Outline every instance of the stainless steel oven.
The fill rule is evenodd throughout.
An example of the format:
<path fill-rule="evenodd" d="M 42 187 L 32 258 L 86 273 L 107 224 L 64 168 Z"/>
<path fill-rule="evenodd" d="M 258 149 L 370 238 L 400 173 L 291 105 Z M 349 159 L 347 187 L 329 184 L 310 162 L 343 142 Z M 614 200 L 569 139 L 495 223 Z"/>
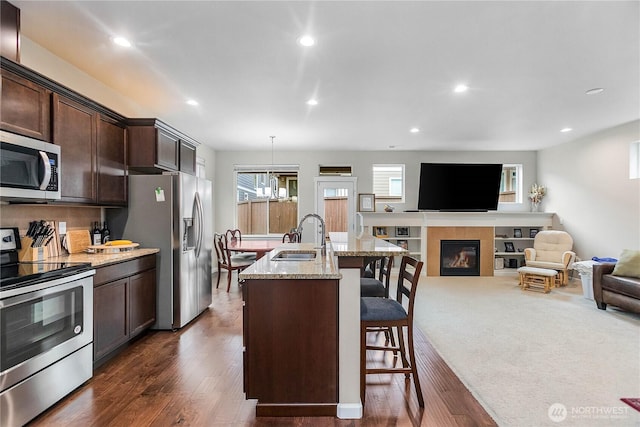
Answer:
<path fill-rule="evenodd" d="M 57 200 L 61 198 L 60 183 L 59 177 L 60 173 L 60 146 L 0 130 L 0 199 L 4 201 L 38 201 Z"/>
<path fill-rule="evenodd" d="M 95 272 L 89 264 L 31 263 L 3 263 L 0 284 L 0 426 L 22 426 L 92 377 L 93 339 L 93 276 Z M 0 229 L 3 239 L 10 239 L 9 235 L 4 234 L 6 229 Z"/>

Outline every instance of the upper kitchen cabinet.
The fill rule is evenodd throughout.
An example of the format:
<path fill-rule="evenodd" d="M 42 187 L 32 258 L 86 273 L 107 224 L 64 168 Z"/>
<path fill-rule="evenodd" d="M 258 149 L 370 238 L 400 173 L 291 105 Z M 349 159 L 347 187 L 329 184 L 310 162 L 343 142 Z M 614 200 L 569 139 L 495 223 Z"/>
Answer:
<path fill-rule="evenodd" d="M 96 127 L 97 113 L 87 107 L 58 95 L 54 93 L 53 98 L 54 136 L 52 141 L 61 147 L 60 175 L 61 191 L 61 201 L 85 203 L 93 203 L 97 202 L 96 183 Z"/>
<path fill-rule="evenodd" d="M 16 62 L 20 62 L 20 9 L 16 7 L 7 1 L 3 0 L 0 3 L 0 54 L 5 57 L 10 59 Z"/>
<path fill-rule="evenodd" d="M 91 107 L 55 94 L 53 94 L 53 117 L 54 123 L 53 142 L 61 147 L 61 201 L 105 205 L 126 205 L 126 155 L 125 128 L 117 121 L 104 116 Z"/>
<path fill-rule="evenodd" d="M 157 119 L 128 119 L 128 163 L 129 169 L 145 173 L 161 173 L 165 171 L 181 171 L 193 175 L 196 171 L 196 148 L 199 143 L 176 129 Z"/>
<path fill-rule="evenodd" d="M 8 71 L 5 67 L 7 62 L 3 60 L 2 64 L 1 77 L 0 129 L 45 141 L 51 142 L 51 91 L 25 78 Z"/>
<path fill-rule="evenodd" d="M 97 190 L 98 204 L 103 205 L 127 205 L 127 200 L 126 149 L 126 127 L 125 125 L 107 117 L 100 115 L 97 121 Z"/>
<path fill-rule="evenodd" d="M 0 127 L 4 130 L 53 143 L 61 147 L 60 176 L 62 202 L 110 206 L 127 206 L 126 170 L 126 118 L 90 99 L 26 67 L 2 57 L 0 61 L 2 81 L 0 107 Z"/>

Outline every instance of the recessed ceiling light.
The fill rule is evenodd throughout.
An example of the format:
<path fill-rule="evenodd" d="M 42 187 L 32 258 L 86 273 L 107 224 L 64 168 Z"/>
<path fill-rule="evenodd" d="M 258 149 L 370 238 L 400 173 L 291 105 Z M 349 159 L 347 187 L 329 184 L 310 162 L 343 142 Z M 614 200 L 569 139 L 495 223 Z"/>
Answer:
<path fill-rule="evenodd" d="M 298 43 L 303 46 L 308 47 L 315 46 L 316 42 L 315 38 L 309 35 L 303 35 L 298 39 Z"/>
<path fill-rule="evenodd" d="M 420 132 L 420 129 L 416 127 L 414 127 L 410 129 L 411 134 L 412 133 L 416 133 Z"/>
<path fill-rule="evenodd" d="M 112 39 L 114 43 L 120 46 L 125 47 L 131 47 L 131 42 L 127 39 L 125 37 L 117 36 Z"/>
<path fill-rule="evenodd" d="M 566 127 L 562 129 L 559 131 L 565 133 L 572 131 L 572 128 Z"/>
<path fill-rule="evenodd" d="M 459 84 L 454 88 L 454 92 L 457 93 L 461 93 L 466 92 L 469 88 L 467 85 L 463 84 Z"/>
<path fill-rule="evenodd" d="M 199 104 L 196 100 L 192 99 L 190 99 L 186 101 L 187 104 L 193 106 L 198 106 Z"/>
<path fill-rule="evenodd" d="M 311 106 L 313 106 L 318 105 L 318 101 L 315 99 L 309 99 L 306 103 Z"/>
<path fill-rule="evenodd" d="M 594 89 L 587 90 L 585 93 L 588 95 L 592 95 L 599 94 L 603 92 L 604 92 L 604 88 L 592 88 Z"/>

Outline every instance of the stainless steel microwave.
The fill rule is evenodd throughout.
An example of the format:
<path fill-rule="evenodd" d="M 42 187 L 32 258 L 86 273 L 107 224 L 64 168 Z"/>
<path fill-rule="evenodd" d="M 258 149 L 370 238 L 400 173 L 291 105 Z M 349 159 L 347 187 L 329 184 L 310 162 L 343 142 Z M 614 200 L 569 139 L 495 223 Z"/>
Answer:
<path fill-rule="evenodd" d="M 60 182 L 60 146 L 0 130 L 0 200 L 9 202 L 13 201 L 26 202 L 57 200 L 61 199 Z"/>

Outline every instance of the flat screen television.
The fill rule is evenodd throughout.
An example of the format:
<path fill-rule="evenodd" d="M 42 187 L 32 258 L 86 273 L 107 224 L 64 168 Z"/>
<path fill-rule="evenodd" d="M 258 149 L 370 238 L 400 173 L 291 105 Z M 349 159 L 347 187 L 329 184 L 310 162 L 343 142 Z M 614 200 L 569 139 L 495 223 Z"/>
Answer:
<path fill-rule="evenodd" d="M 467 164 L 445 163 L 421 163 L 418 205 L 418 210 L 457 211 L 480 211 L 497 210 L 502 169 L 502 164 Z"/>

